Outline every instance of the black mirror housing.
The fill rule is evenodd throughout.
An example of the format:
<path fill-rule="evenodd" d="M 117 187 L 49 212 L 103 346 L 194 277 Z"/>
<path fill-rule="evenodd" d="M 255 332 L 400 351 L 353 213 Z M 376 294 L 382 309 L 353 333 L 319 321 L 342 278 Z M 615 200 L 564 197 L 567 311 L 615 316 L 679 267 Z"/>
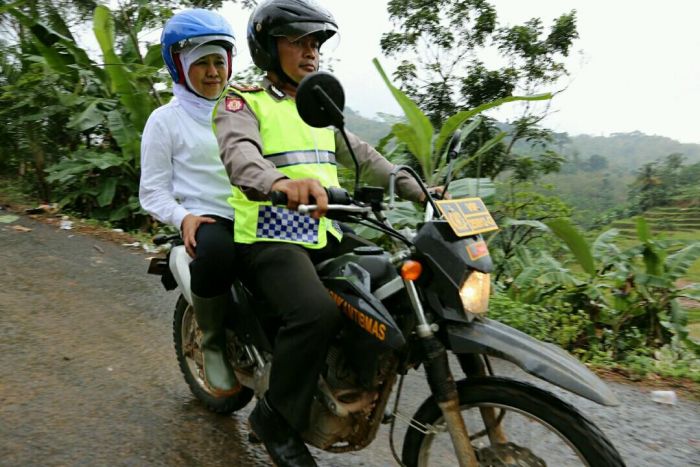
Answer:
<path fill-rule="evenodd" d="M 333 125 L 339 129 L 344 127 L 344 118 L 343 114 L 345 99 L 343 87 L 335 76 L 327 72 L 319 71 L 310 74 L 302 79 L 297 89 L 296 100 L 297 109 L 302 119 L 311 127 L 321 128 Z"/>

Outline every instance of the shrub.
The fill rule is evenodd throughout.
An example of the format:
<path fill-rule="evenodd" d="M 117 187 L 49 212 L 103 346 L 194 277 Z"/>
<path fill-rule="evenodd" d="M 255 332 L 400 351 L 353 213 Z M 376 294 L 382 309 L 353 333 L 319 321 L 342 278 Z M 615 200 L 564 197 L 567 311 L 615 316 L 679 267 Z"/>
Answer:
<path fill-rule="evenodd" d="M 586 314 L 581 310 L 573 310 L 571 305 L 562 301 L 550 300 L 541 304 L 527 304 L 516 301 L 501 293 L 495 293 L 490 300 L 489 316 L 497 320 L 515 328 L 537 339 L 555 344 L 572 351 L 585 334 L 588 321 Z"/>

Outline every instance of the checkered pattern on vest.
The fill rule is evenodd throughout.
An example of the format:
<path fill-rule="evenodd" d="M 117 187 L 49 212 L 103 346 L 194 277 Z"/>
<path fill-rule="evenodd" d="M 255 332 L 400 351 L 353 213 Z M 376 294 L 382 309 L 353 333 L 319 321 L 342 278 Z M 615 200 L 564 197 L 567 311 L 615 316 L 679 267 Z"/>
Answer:
<path fill-rule="evenodd" d="M 303 215 L 285 208 L 265 205 L 259 207 L 257 229 L 257 237 L 262 238 L 283 240 L 296 242 L 313 243 L 318 243 L 318 238 L 319 222 L 307 215 Z"/>

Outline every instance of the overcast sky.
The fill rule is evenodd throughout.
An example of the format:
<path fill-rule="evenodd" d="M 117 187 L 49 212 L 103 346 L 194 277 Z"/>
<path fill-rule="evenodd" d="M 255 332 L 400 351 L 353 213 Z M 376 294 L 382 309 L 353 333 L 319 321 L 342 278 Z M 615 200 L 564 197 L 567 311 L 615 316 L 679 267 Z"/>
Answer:
<path fill-rule="evenodd" d="M 700 31 L 697 24 L 700 17 L 700 0 L 667 0 L 663 2 L 646 0 L 490 0 L 496 7 L 501 26 L 519 24 L 533 17 L 541 17 L 548 28 L 554 18 L 576 8 L 580 38 L 574 43 L 573 52 L 567 63 L 572 75 L 562 84 L 568 84 L 568 89 L 554 99 L 553 107 L 556 112 L 543 122 L 546 127 L 572 134 L 608 135 L 612 133 L 636 131 L 666 136 L 685 142 L 700 143 L 700 127 L 697 115 L 700 110 Z M 381 35 L 391 29 L 384 0 L 320 0 L 335 16 L 341 29 L 341 41 L 332 56 L 338 60 L 333 69 L 345 87 L 347 105 L 367 116 L 372 116 L 377 112 L 402 113 L 371 64 L 372 57 L 379 57 L 388 71 L 393 71 L 392 62 L 382 58 L 379 43 Z M 238 66 L 243 67 L 250 63 L 245 38 L 245 27 L 249 12 L 227 4 L 221 11 L 233 25 L 238 39 Z M 498 116 L 508 116 L 502 111 Z"/>

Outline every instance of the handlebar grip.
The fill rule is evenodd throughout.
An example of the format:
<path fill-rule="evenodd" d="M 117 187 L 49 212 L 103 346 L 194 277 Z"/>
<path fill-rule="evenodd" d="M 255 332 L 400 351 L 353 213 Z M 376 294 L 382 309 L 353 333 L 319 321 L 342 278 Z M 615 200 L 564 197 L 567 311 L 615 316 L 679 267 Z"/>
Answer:
<path fill-rule="evenodd" d="M 286 206 L 288 203 L 288 201 L 286 193 L 278 191 L 272 191 L 270 194 L 270 199 L 273 205 L 282 205 Z"/>
<path fill-rule="evenodd" d="M 158 246 L 171 242 L 175 241 L 180 238 L 180 234 L 170 234 L 172 235 L 164 234 L 159 234 L 154 237 L 153 238 L 152 242 L 153 240 L 154 245 Z"/>
<path fill-rule="evenodd" d="M 351 197 L 347 190 L 339 187 L 331 187 L 326 189 L 328 197 L 328 203 L 331 204 L 349 205 L 352 201 Z"/>
<path fill-rule="evenodd" d="M 338 187 L 325 188 L 327 195 L 329 204 L 336 204 L 347 205 L 351 204 L 352 199 L 349 193 L 345 189 Z M 284 192 L 272 191 L 270 194 L 270 200 L 273 205 L 282 205 L 286 206 L 288 202 L 287 196 Z"/>
<path fill-rule="evenodd" d="M 154 236 L 152 242 L 153 240 L 154 245 L 161 245 L 167 242 L 168 240 L 168 235 L 162 234 L 161 234 Z"/>

